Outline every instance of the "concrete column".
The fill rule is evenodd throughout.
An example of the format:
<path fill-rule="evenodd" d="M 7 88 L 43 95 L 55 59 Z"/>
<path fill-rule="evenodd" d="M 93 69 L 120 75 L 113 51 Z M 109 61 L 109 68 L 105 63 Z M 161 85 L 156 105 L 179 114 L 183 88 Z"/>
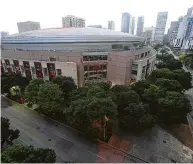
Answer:
<path fill-rule="evenodd" d="M 136 81 L 141 80 L 142 72 L 142 68 L 143 68 L 142 64 L 142 60 L 140 60 L 138 64 L 137 75 Z"/>

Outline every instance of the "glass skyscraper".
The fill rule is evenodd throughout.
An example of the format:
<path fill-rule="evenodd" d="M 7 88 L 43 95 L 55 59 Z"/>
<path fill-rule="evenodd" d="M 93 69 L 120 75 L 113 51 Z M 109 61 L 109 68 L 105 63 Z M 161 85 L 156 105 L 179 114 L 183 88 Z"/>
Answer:
<path fill-rule="evenodd" d="M 131 23 L 131 15 L 130 14 L 125 12 L 126 13 L 122 13 L 122 19 L 121 28 L 121 32 L 128 33 L 130 33 L 131 27 L 130 29 Z"/>

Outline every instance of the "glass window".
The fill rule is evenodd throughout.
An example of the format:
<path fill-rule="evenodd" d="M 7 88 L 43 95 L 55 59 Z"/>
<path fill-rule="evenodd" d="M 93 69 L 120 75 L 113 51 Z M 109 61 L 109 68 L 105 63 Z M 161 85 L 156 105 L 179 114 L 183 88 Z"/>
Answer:
<path fill-rule="evenodd" d="M 107 60 L 107 56 L 103 56 L 103 60 Z"/>
<path fill-rule="evenodd" d="M 61 76 L 60 75 L 62 74 L 61 69 L 57 69 L 57 75 Z"/>
<path fill-rule="evenodd" d="M 145 52 L 145 58 L 147 56 L 147 52 Z"/>
<path fill-rule="evenodd" d="M 106 70 L 107 69 L 107 65 L 101 65 L 101 68 Z"/>
<path fill-rule="evenodd" d="M 56 57 L 50 57 L 50 59 L 49 57 L 50 61 L 56 61 Z"/>
<path fill-rule="evenodd" d="M 102 77 L 105 78 L 107 77 L 107 72 L 102 72 Z"/>
<path fill-rule="evenodd" d="M 144 57 L 144 53 L 142 53 L 141 56 L 142 59 Z"/>
<path fill-rule="evenodd" d="M 7 59 L 5 59 L 5 63 L 6 65 L 10 65 L 10 61 Z"/>
<path fill-rule="evenodd" d="M 88 71 L 88 66 L 86 66 L 88 65 L 84 66 L 84 71 Z"/>
<path fill-rule="evenodd" d="M 91 71 L 95 69 L 94 68 L 93 66 L 89 66 L 89 70 Z"/>
<path fill-rule="evenodd" d="M 132 74 L 137 75 L 137 70 L 132 70 Z"/>

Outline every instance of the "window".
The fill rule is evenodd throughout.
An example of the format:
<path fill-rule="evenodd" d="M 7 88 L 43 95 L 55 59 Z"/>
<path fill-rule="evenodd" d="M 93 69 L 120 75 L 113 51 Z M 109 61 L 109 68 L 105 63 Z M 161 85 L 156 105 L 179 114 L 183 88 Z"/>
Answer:
<path fill-rule="evenodd" d="M 144 53 L 142 53 L 141 56 L 142 59 L 144 57 Z"/>
<path fill-rule="evenodd" d="M 101 65 L 101 69 L 106 70 L 107 69 L 107 65 Z"/>
<path fill-rule="evenodd" d="M 83 61 L 88 61 L 88 56 L 83 56 Z"/>
<path fill-rule="evenodd" d="M 148 51 L 148 54 L 150 54 L 150 51 Z"/>
<path fill-rule="evenodd" d="M 56 61 L 56 57 L 50 57 L 50 59 L 49 57 L 50 61 Z"/>
<path fill-rule="evenodd" d="M 146 66 L 143 66 L 142 73 L 144 73 L 145 72 Z"/>
<path fill-rule="evenodd" d="M 62 75 L 61 69 L 57 69 L 57 75 L 60 75 L 58 76 Z"/>
<path fill-rule="evenodd" d="M 145 52 L 145 58 L 147 56 L 147 52 Z"/>
<path fill-rule="evenodd" d="M 48 71 L 47 68 L 43 68 L 44 72 L 44 75 L 47 76 L 48 75 Z"/>
<path fill-rule="evenodd" d="M 103 60 L 107 60 L 107 56 L 103 56 Z"/>
<path fill-rule="evenodd" d="M 137 70 L 132 70 L 132 74 L 137 75 Z"/>
<path fill-rule="evenodd" d="M 6 65 L 10 65 L 10 61 L 7 59 L 5 59 L 5 63 Z"/>
<path fill-rule="evenodd" d="M 84 71 L 88 71 L 88 66 L 86 66 L 88 65 L 84 66 Z"/>
<path fill-rule="evenodd" d="M 89 70 L 91 71 L 95 69 L 94 68 L 93 66 L 89 66 Z"/>

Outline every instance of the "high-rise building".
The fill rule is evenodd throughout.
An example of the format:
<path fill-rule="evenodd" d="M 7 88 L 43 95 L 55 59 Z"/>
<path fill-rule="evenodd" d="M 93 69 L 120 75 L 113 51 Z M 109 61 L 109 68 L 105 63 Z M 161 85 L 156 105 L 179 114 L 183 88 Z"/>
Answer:
<path fill-rule="evenodd" d="M 135 31 L 135 17 L 132 17 L 132 21 L 131 30 L 131 34 L 134 35 Z"/>
<path fill-rule="evenodd" d="M 142 36 L 144 25 L 144 18 L 145 17 L 142 16 L 138 17 L 137 28 L 136 36 L 137 35 L 138 36 Z"/>
<path fill-rule="evenodd" d="M 40 28 L 40 22 L 28 21 L 24 22 L 18 22 L 17 24 L 19 33 L 30 31 L 37 30 L 41 29 Z"/>
<path fill-rule="evenodd" d="M 189 8 L 188 8 L 187 12 L 187 16 L 192 16 L 193 14 L 193 6 Z"/>
<path fill-rule="evenodd" d="M 130 30 L 131 26 L 131 15 L 129 13 L 125 12 L 126 13 L 122 13 L 122 19 L 121 28 L 121 32 L 128 33 L 129 33 L 132 31 Z"/>
<path fill-rule="evenodd" d="M 156 26 L 154 38 L 154 42 L 158 42 L 159 43 L 163 41 L 163 37 L 165 32 L 166 25 L 168 14 L 168 12 L 159 12 L 157 16 Z"/>
<path fill-rule="evenodd" d="M 85 20 L 82 18 L 76 17 L 72 15 L 67 15 L 67 16 L 62 18 L 62 26 L 65 27 L 85 27 Z"/>
<path fill-rule="evenodd" d="M 170 25 L 170 27 L 168 31 L 168 35 L 170 44 L 172 45 L 174 40 L 177 38 L 178 28 L 179 30 L 179 23 L 181 22 L 177 21 L 172 21 Z"/>
<path fill-rule="evenodd" d="M 186 15 L 187 16 L 184 16 L 182 21 L 180 23 L 179 29 L 178 31 L 177 38 L 174 42 L 174 46 L 175 48 L 186 49 L 193 49 L 193 38 L 192 40 L 193 36 L 193 16 L 190 16 L 190 17 Z"/>
<path fill-rule="evenodd" d="M 113 21 L 108 21 L 108 29 L 113 30 L 115 30 L 115 22 Z"/>
<path fill-rule="evenodd" d="M 102 25 L 88 25 L 87 27 L 100 28 L 102 28 Z"/>

